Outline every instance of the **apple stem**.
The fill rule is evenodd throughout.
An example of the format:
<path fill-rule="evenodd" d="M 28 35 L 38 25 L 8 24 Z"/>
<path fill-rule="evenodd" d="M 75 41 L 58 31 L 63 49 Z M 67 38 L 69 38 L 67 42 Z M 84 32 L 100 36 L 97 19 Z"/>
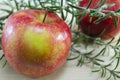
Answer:
<path fill-rule="evenodd" d="M 43 17 L 43 24 L 45 22 L 48 12 L 47 10 L 45 13 L 44 19 Z"/>

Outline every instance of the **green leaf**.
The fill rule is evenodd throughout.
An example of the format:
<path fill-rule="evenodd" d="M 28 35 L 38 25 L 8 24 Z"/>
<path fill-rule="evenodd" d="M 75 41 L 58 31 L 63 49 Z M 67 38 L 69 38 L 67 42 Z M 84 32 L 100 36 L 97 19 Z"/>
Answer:
<path fill-rule="evenodd" d="M 79 24 L 84 18 L 87 14 L 85 11 L 81 13 L 83 14 L 79 15 L 82 17 L 76 18 L 77 19 L 76 22 L 77 20 L 76 24 Z"/>
<path fill-rule="evenodd" d="M 43 3 L 45 3 L 40 1 L 40 0 L 38 0 L 39 4 L 43 9 L 44 7 Z M 29 0 L 29 2 L 30 2 L 30 1 Z M 29 4 L 30 6 L 30 3 Z"/>
<path fill-rule="evenodd" d="M 61 16 L 64 21 L 65 19 L 64 12 L 62 8 L 61 9 Z"/>
<path fill-rule="evenodd" d="M 104 62 L 104 60 L 98 59 L 94 59 L 100 62 Z"/>
<path fill-rule="evenodd" d="M 106 68 L 110 66 L 112 66 L 110 65 L 114 62 L 112 61 L 108 64 L 103 66 Z"/>
<path fill-rule="evenodd" d="M 78 10 L 85 10 L 85 8 L 83 8 L 73 5 L 68 3 L 69 6 Z"/>
<path fill-rule="evenodd" d="M 79 58 L 80 56 L 80 54 L 79 53 L 73 53 L 78 55 L 76 56 L 71 58 L 70 56 L 67 60 L 74 60 Z"/>
<path fill-rule="evenodd" d="M 87 10 L 89 8 L 93 1 L 94 0 L 90 0 L 86 8 Z"/>
<path fill-rule="evenodd" d="M 98 54 L 93 57 L 94 58 L 95 58 L 105 53 L 106 48 L 105 47 L 102 49 L 101 50 Z"/>
<path fill-rule="evenodd" d="M 101 70 L 97 69 L 99 70 L 92 70 L 92 72 L 99 72 Z"/>
<path fill-rule="evenodd" d="M 61 6 L 63 6 L 63 0 L 61 0 Z"/>
<path fill-rule="evenodd" d="M 7 60 L 6 60 L 3 65 L 2 67 L 4 68 L 6 66 L 7 62 Z"/>
<path fill-rule="evenodd" d="M 16 9 L 19 10 L 19 6 L 17 0 L 14 0 L 15 6 L 16 4 Z"/>
<path fill-rule="evenodd" d="M 83 59 L 82 55 L 78 61 L 77 66 L 82 66 L 84 63 L 84 57 Z"/>
<path fill-rule="evenodd" d="M 105 77 L 106 73 L 106 70 L 102 68 L 101 71 L 101 77 Z"/>
<path fill-rule="evenodd" d="M 72 13 L 72 15 L 71 19 L 69 23 L 70 27 L 70 30 L 72 28 L 72 24 L 74 20 L 74 13 Z"/>
<path fill-rule="evenodd" d="M 38 6 L 36 0 L 33 0 L 35 6 Z"/>
<path fill-rule="evenodd" d="M 116 12 L 120 13 L 120 9 L 119 9 L 114 12 L 118 13 Z"/>
<path fill-rule="evenodd" d="M 118 26 L 118 20 L 116 16 L 112 16 L 114 21 L 114 25 L 116 29 Z"/>
<path fill-rule="evenodd" d="M 92 50 L 84 54 L 86 55 L 87 55 L 87 56 L 92 54 L 95 50 Z"/>
<path fill-rule="evenodd" d="M 112 76 L 111 73 L 107 79 L 108 80 L 110 80 Z"/>
<path fill-rule="evenodd" d="M 10 0 L 5 1 L 5 0 L 2 2 L 4 3 L 0 3 L 0 5 L 4 5 L 10 7 L 10 8 L 14 8 L 10 1 Z"/>
<path fill-rule="evenodd" d="M 119 57 L 117 60 L 117 63 L 114 69 L 112 70 L 116 70 L 119 65 L 120 59 Z"/>
<path fill-rule="evenodd" d="M 2 60 L 4 56 L 3 54 L 0 58 L 0 60 Z"/>
<path fill-rule="evenodd" d="M 98 24 L 102 21 L 110 17 L 112 13 L 109 13 L 105 15 L 106 16 L 101 17 L 94 21 L 95 24 Z"/>
<path fill-rule="evenodd" d="M 117 41 L 116 45 L 114 46 L 118 46 L 120 42 L 120 35 L 119 38 Z"/>
<path fill-rule="evenodd" d="M 106 0 L 102 0 L 102 4 L 101 2 L 100 7 L 104 5 L 106 2 Z"/>
<path fill-rule="evenodd" d="M 114 40 L 116 38 L 113 37 L 107 44 L 107 45 L 111 44 Z"/>
<path fill-rule="evenodd" d="M 97 35 L 100 36 L 107 30 L 105 28 Z"/>

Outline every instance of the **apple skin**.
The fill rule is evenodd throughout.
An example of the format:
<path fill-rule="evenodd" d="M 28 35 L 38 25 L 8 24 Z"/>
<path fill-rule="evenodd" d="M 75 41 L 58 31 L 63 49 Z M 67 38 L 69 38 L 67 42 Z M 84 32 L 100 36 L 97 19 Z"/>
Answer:
<path fill-rule="evenodd" d="M 93 22 L 99 18 L 97 17 L 93 17 L 90 23 L 90 17 L 89 13 L 87 14 L 86 15 L 82 21 L 81 20 L 79 24 L 82 32 L 91 37 L 100 37 L 104 39 L 110 39 L 116 36 L 120 31 L 120 21 L 119 23 L 120 17 L 117 17 L 118 22 L 118 26 L 116 28 L 114 24 L 114 19 L 111 17 L 106 19 L 102 21 L 98 24 L 96 24 Z M 105 10 L 117 11 L 115 10 L 118 10 L 120 7 L 120 0 L 107 0 L 106 4 L 111 4 L 115 3 L 115 6 L 112 7 Z M 98 0 L 93 0 L 92 5 L 91 3 L 90 8 L 96 9 L 100 6 L 98 4 L 97 6 Z M 84 7 L 86 7 L 88 4 L 90 0 L 84 0 L 80 2 L 79 1 L 79 6 Z M 103 1 L 101 0 L 100 0 L 101 2 Z M 100 33 L 103 32 L 102 34 Z M 107 14 L 106 12 L 105 14 Z"/>
<path fill-rule="evenodd" d="M 49 74 L 57 70 L 58 69 L 65 63 L 69 53 L 69 51 L 71 47 L 71 32 L 69 26 L 61 19 L 54 13 L 50 12 L 48 12 L 44 22 L 43 21 L 46 11 L 42 10 L 34 10 L 28 9 L 30 10 L 21 10 L 11 15 L 8 19 L 3 30 L 2 37 L 2 48 L 6 58 L 8 62 L 14 69 L 20 73 L 30 77 L 35 78 Z"/>

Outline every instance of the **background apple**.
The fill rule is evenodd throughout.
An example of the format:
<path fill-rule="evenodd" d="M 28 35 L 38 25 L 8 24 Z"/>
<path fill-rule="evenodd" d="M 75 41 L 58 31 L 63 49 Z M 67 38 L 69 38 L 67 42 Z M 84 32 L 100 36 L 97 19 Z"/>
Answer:
<path fill-rule="evenodd" d="M 3 51 L 8 62 L 15 70 L 25 75 L 32 77 L 38 77 L 51 73 L 61 67 L 65 62 L 68 56 L 69 51 L 71 46 L 71 33 L 69 28 L 67 24 L 54 13 L 41 10 L 21 10 L 11 15 L 8 19 L 3 30 L 2 37 L 2 45 Z"/>
<path fill-rule="evenodd" d="M 102 21 L 98 24 L 96 24 L 93 22 L 99 18 L 97 17 L 93 17 L 90 23 L 90 17 L 89 12 L 80 23 L 79 23 L 81 27 L 82 32 L 92 37 L 98 37 L 98 36 L 105 39 L 109 39 L 112 38 L 120 32 L 120 21 L 119 23 L 120 18 L 116 18 L 118 19 L 118 25 L 116 28 L 114 24 L 114 19 L 111 17 L 106 19 Z M 106 0 L 106 4 L 111 4 L 115 3 L 115 6 L 112 7 L 105 10 L 115 11 L 119 9 L 120 9 L 120 0 Z M 95 9 L 97 9 L 100 5 L 103 0 L 93 0 L 92 5 L 91 3 L 90 8 Z M 84 0 L 80 2 L 79 5 L 79 6 L 84 7 L 86 7 L 88 4 L 90 0 Z M 102 34 L 100 33 L 103 32 Z"/>

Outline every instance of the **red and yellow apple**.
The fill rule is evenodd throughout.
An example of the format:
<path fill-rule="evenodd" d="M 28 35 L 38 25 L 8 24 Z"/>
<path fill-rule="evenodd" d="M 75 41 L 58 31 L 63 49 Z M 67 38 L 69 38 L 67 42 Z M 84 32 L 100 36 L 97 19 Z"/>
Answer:
<path fill-rule="evenodd" d="M 21 73 L 30 77 L 36 78 L 41 76 L 46 75 L 53 72 L 62 66 L 65 62 L 68 56 L 70 48 L 71 48 L 71 32 L 68 25 L 54 13 L 48 11 L 40 10 L 20 10 L 11 15 L 8 19 L 4 27 L 2 35 L 2 48 L 6 58 L 9 64 L 17 71 Z"/>
<path fill-rule="evenodd" d="M 118 16 L 117 19 L 118 23 L 117 28 L 114 24 L 114 19 L 111 17 L 108 18 L 102 21 L 98 24 L 96 24 L 93 22 L 99 18 L 97 17 L 93 17 L 91 21 L 90 19 L 90 15 L 89 13 L 83 18 L 82 22 L 81 20 L 79 24 L 81 27 L 81 31 L 86 34 L 92 37 L 100 37 L 106 39 L 110 39 L 116 36 L 120 31 L 120 19 Z M 106 4 L 113 4 L 114 2 L 115 6 L 105 9 L 106 10 L 112 11 L 116 11 L 116 10 L 120 9 L 120 0 L 106 0 Z M 90 6 L 91 9 L 95 9 L 99 8 L 100 5 L 103 0 L 93 0 L 91 5 Z M 85 7 L 85 9 L 88 4 L 90 0 L 84 0 L 80 2 L 79 1 L 79 6 L 81 7 Z M 106 11 L 105 14 L 107 14 Z"/>

